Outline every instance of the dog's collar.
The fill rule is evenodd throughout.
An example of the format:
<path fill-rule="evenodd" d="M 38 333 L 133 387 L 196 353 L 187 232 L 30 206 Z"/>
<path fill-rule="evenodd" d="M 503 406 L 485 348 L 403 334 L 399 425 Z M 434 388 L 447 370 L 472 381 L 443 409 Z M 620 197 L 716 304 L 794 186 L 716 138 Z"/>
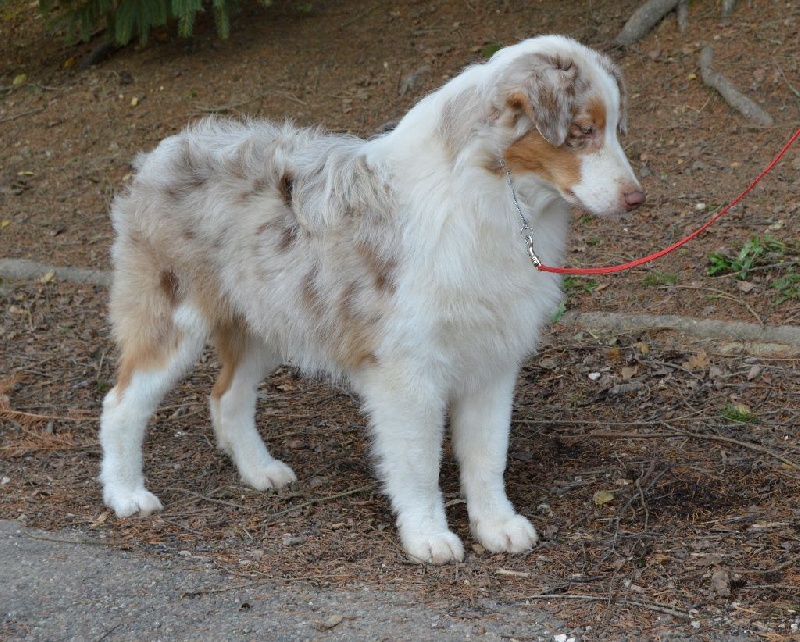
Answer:
<path fill-rule="evenodd" d="M 533 231 L 523 213 L 517 197 L 510 171 L 504 161 L 502 155 L 498 155 L 499 164 L 505 174 L 507 183 L 510 190 L 515 208 L 521 223 L 521 227 L 519 231 L 525 241 L 529 258 L 534 267 L 538 269 L 542 264 L 536 253 L 533 246 L 534 242 Z"/>

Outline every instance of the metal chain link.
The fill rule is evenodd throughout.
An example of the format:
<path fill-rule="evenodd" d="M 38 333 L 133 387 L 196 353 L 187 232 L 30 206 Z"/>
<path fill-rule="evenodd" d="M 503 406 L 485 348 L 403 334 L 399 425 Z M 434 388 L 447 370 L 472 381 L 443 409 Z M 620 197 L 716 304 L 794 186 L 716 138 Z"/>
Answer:
<path fill-rule="evenodd" d="M 534 249 L 533 229 L 529 225 L 521 210 L 513 183 L 512 176 L 501 155 L 499 157 L 499 163 L 506 176 L 507 183 L 510 189 L 514 205 L 521 223 L 521 227 L 519 231 L 525 241 L 527 248 L 527 252 L 533 266 L 538 269 L 542 264 Z"/>

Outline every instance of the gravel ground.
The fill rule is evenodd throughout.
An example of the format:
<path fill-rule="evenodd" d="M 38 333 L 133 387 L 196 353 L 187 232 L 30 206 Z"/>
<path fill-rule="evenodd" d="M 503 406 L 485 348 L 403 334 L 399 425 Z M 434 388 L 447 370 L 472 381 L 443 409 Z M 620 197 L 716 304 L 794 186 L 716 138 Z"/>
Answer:
<path fill-rule="evenodd" d="M 88 539 L 74 532 L 54 534 L 25 528 L 19 522 L 0 520 L 0 558 L 16 563 L 0 565 L 0 608 L 3 617 L 0 638 L 12 640 L 235 640 L 239 639 L 294 640 L 499 640 L 503 639 L 548 640 L 581 639 L 581 631 L 570 630 L 539 610 L 485 600 L 457 613 L 445 613 L 434 605 L 421 604 L 408 594 L 374 590 L 370 588 L 327 591 L 296 583 L 253 582 L 207 569 L 193 560 L 161 560 L 108 549 L 100 539 Z"/>

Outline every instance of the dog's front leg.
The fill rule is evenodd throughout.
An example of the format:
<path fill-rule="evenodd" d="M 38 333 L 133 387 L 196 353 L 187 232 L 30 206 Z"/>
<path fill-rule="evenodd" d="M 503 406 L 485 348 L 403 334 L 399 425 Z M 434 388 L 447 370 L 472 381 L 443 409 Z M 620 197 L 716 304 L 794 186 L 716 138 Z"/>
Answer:
<path fill-rule="evenodd" d="M 493 380 L 480 389 L 456 398 L 451 405 L 450 419 L 454 451 L 460 465 L 461 489 L 466 498 L 472 533 L 484 547 L 493 552 L 522 552 L 530 549 L 537 541 L 536 531 L 526 518 L 516 513 L 505 492 L 503 475 L 506 465 L 513 394 L 517 373 L 515 368 Z"/>
<path fill-rule="evenodd" d="M 439 486 L 439 473 L 442 445 L 445 403 L 441 395 L 437 394 L 435 385 L 421 382 L 416 378 L 393 376 L 387 373 L 373 373 L 361 388 L 374 436 L 374 449 L 378 459 L 379 472 L 396 514 L 399 533 L 405 551 L 414 561 L 438 564 L 463 560 L 464 552 L 460 539 L 448 529 L 443 499 Z M 414 385 L 405 385 L 410 378 Z"/>

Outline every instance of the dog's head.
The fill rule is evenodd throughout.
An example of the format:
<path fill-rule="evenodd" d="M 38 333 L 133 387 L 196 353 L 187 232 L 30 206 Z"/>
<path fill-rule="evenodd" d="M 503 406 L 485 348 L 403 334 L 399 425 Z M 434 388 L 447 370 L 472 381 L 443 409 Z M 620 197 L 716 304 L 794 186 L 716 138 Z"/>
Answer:
<path fill-rule="evenodd" d="M 527 41 L 503 51 L 498 62 L 502 68 L 494 101 L 498 114 L 497 125 L 510 130 L 511 140 L 500 152 L 509 170 L 520 179 L 532 175 L 554 187 L 565 200 L 595 214 L 615 215 L 635 209 L 645 201 L 645 195 L 619 143 L 618 135 L 626 131 L 625 86 L 619 69 L 609 58 L 572 40 L 552 37 Z"/>
<path fill-rule="evenodd" d="M 528 40 L 501 50 L 486 64 L 474 68 L 463 84 L 455 87 L 456 95 L 444 104 L 440 131 L 459 160 L 477 159 L 495 173 L 501 174 L 500 156 L 523 191 L 527 184 L 547 185 L 567 201 L 593 214 L 614 215 L 633 210 L 644 202 L 645 196 L 619 143 L 618 135 L 626 131 L 625 85 L 619 69 L 609 58 L 570 39 L 558 36 L 546 36 Z"/>

